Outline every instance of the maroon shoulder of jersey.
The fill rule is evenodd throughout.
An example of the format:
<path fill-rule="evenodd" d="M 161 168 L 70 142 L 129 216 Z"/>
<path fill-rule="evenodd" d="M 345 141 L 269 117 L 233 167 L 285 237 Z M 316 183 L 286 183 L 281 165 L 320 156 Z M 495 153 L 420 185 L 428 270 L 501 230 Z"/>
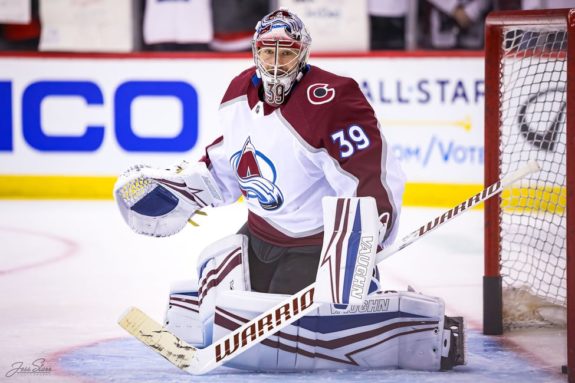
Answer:
<path fill-rule="evenodd" d="M 223 97 L 221 102 L 222 104 L 228 101 L 232 100 L 236 98 L 244 95 L 248 95 L 250 106 L 257 104 L 257 86 L 253 82 L 255 74 L 255 66 L 247 69 L 242 72 L 233 79 L 230 83 Z"/>
<path fill-rule="evenodd" d="M 333 142 L 332 135 L 338 131 L 347 129 L 353 125 L 358 125 L 373 135 L 376 141 L 379 137 L 379 129 L 374 112 L 355 80 L 326 71 L 318 67 L 310 66 L 310 69 L 294 89 L 289 101 L 281 110 L 282 114 L 290 124 L 307 143 L 317 148 L 325 148 L 337 159 L 338 145 Z"/>
<path fill-rule="evenodd" d="M 301 138 L 313 147 L 325 149 L 340 165 L 342 169 L 356 178 L 358 182 L 356 196 L 372 196 L 376 198 L 379 212 L 392 212 L 393 208 L 386 190 L 382 183 L 384 162 L 387 148 L 382 136 L 375 113 L 355 80 L 337 75 L 313 66 L 298 84 L 287 104 L 281 109 L 282 114 Z"/>
<path fill-rule="evenodd" d="M 255 67 L 252 67 L 245 70 L 235 77 L 230 83 L 222 99 L 221 104 L 246 94 L 250 87 L 251 79 L 255 73 Z M 211 161 L 209 155 L 209 149 L 213 146 L 220 144 L 223 140 L 223 136 L 220 136 L 214 141 L 205 148 L 205 154 L 201 157 L 200 161 L 204 162 L 208 168 L 211 166 Z"/>

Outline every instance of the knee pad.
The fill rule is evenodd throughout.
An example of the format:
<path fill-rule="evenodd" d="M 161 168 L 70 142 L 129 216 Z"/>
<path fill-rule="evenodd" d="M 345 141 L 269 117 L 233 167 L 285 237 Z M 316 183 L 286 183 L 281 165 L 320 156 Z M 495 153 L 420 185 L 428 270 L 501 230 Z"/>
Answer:
<path fill-rule="evenodd" d="M 349 305 L 343 309 L 338 305 L 324 304 L 316 310 L 229 361 L 226 366 L 244 369 L 266 371 L 288 371 L 326 369 L 383 368 L 399 368 L 419 370 L 438 370 L 442 368 L 441 361 L 450 353 L 450 335 L 448 330 L 444 330 L 444 305 L 442 299 L 409 292 L 380 292 L 369 296 L 362 305 Z M 285 299 L 285 295 L 227 291 L 217 296 L 214 332 L 214 339 L 218 339 Z"/>
<path fill-rule="evenodd" d="M 181 282 L 173 285 L 171 289 L 169 303 L 166 315 L 166 328 L 173 333 L 194 346 L 204 347 L 212 343 L 212 339 L 215 305 L 216 298 L 221 292 L 231 290 L 250 291 L 250 283 L 248 257 L 248 238 L 243 235 L 235 234 L 224 238 L 205 248 L 200 255 L 197 262 L 198 282 Z"/>
<path fill-rule="evenodd" d="M 179 281 L 172 284 L 170 288 L 169 299 L 165 315 L 164 324 L 165 328 L 180 338 L 195 346 L 203 346 L 204 342 L 204 338 L 202 324 L 199 315 L 198 286 L 197 281 Z"/>

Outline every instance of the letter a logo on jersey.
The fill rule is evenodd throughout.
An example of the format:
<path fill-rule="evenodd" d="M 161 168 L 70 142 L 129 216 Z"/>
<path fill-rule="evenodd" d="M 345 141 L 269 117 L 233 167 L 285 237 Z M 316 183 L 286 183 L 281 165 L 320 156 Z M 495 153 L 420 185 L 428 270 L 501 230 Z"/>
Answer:
<path fill-rule="evenodd" d="M 236 171 L 239 177 L 242 178 L 257 177 L 255 176 L 261 177 L 261 172 L 259 166 L 257 162 L 256 153 L 255 149 L 251 143 L 250 138 L 248 138 L 241 153 L 238 165 L 237 163 Z M 245 196 L 245 190 L 244 193 Z"/>
<path fill-rule="evenodd" d="M 275 165 L 264 155 L 256 150 L 249 136 L 241 151 L 237 152 L 231 157 L 230 161 L 232 165 L 236 169 L 236 173 L 242 192 L 247 199 L 256 198 L 263 209 L 268 210 L 274 210 L 278 208 L 283 204 L 284 198 L 279 188 L 275 185 L 276 175 Z"/>

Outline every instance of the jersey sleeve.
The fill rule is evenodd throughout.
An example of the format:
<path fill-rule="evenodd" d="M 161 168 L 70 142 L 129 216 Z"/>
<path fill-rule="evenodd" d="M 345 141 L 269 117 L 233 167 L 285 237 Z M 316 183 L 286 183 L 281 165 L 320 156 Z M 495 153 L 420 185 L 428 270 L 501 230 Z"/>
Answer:
<path fill-rule="evenodd" d="M 354 80 L 348 78 L 344 83 L 336 87 L 336 97 L 326 124 L 323 136 L 323 144 L 332 158 L 339 164 L 338 171 L 334 172 L 327 169 L 325 173 L 332 186 L 336 191 L 342 177 L 355 179 L 355 196 L 371 196 L 376 199 L 379 214 L 389 213 L 390 217 L 387 231 L 380 236 L 380 244 L 384 246 L 392 242 L 397 234 L 398 219 L 400 211 L 405 182 L 405 177 L 382 132 L 373 109 Z"/>
<path fill-rule="evenodd" d="M 222 135 L 216 139 L 211 144 L 206 147 L 205 154 L 201 161 L 205 162 L 210 172 L 216 181 L 222 193 L 224 201 L 221 205 L 226 205 L 235 202 L 242 194 L 235 173 L 230 164 L 224 149 L 224 136 Z M 246 93 L 246 88 L 254 71 L 253 67 L 243 71 L 231 81 L 221 101 L 221 105 Z M 220 127 L 224 131 L 226 122 L 220 120 Z"/>
<path fill-rule="evenodd" d="M 224 140 L 223 136 L 220 136 L 211 144 L 206 147 L 205 156 L 200 160 L 205 163 L 212 176 L 213 176 L 222 194 L 223 202 L 219 206 L 227 205 L 237 201 L 241 195 L 241 191 L 235 175 L 228 161 L 224 151 Z"/>

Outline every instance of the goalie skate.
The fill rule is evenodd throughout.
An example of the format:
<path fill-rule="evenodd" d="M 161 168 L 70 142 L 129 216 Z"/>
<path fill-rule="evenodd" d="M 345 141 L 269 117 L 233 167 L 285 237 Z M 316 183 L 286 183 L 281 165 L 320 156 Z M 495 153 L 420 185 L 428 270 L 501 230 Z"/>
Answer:
<path fill-rule="evenodd" d="M 451 317 L 445 316 L 444 325 L 444 329 L 449 330 L 450 332 L 450 349 L 447 357 L 442 357 L 441 362 L 441 370 L 451 370 L 454 366 L 466 364 L 465 355 L 465 330 L 463 317 Z"/>

